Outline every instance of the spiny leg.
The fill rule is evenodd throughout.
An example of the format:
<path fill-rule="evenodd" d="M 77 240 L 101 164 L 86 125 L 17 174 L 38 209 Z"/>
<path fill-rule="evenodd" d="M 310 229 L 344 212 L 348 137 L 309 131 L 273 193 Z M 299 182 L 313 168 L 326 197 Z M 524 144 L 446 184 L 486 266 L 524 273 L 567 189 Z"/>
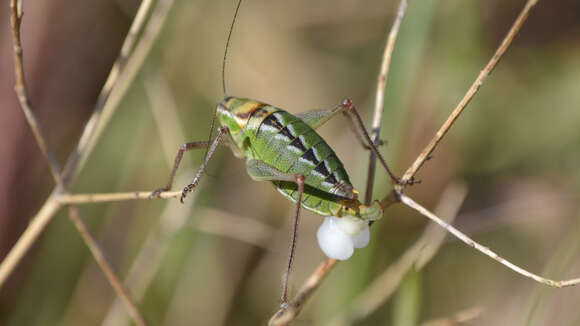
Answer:
<path fill-rule="evenodd" d="M 351 99 L 345 99 L 342 103 L 343 112 L 353 123 L 361 133 L 362 137 L 366 142 L 371 150 L 379 160 L 389 175 L 391 179 L 394 184 L 400 185 L 401 183 L 400 179 L 395 176 L 391 171 L 382 155 L 380 153 L 375 145 L 372 141 L 366 129 L 358 112 L 352 103 Z M 409 184 L 411 184 L 415 181 L 411 180 L 410 179 Z"/>
<path fill-rule="evenodd" d="M 283 278 L 281 301 L 281 308 L 285 309 L 288 305 L 288 285 L 294 259 L 297 240 L 297 235 L 301 205 L 305 182 L 305 177 L 301 174 L 288 174 L 280 171 L 262 161 L 254 160 L 247 160 L 247 171 L 251 178 L 257 181 L 284 181 L 296 183 L 298 192 L 295 211 L 293 220 L 287 264 Z"/>
<path fill-rule="evenodd" d="M 165 187 L 157 189 L 152 192 L 149 197 L 158 197 L 160 193 L 170 190 L 173 184 L 174 177 L 182 159 L 183 154 L 187 151 L 195 149 L 200 149 L 205 148 L 210 145 L 208 141 L 198 141 L 196 142 L 191 142 L 183 144 L 179 149 L 175 158 L 173 167 L 169 177 L 167 185 Z"/>
<path fill-rule="evenodd" d="M 205 158 L 191 183 L 188 184 L 184 189 L 181 196 L 180 201 L 182 203 L 189 192 L 191 192 L 199 182 L 199 180 L 207 165 L 211 157 L 225 134 L 229 132 L 228 127 L 220 127 L 216 136 L 213 142 L 209 148 Z"/>
<path fill-rule="evenodd" d="M 343 106 L 341 104 L 341 108 L 343 108 L 342 113 L 346 116 L 347 116 L 350 128 L 355 135 L 360 144 L 363 149 L 372 151 L 372 148 L 369 144 L 368 146 L 365 140 L 364 133 L 366 133 L 366 129 L 362 126 L 358 126 L 354 119 L 350 118 L 347 113 Z M 375 147 L 381 146 L 385 143 L 382 140 L 378 139 L 377 140 L 374 144 Z"/>

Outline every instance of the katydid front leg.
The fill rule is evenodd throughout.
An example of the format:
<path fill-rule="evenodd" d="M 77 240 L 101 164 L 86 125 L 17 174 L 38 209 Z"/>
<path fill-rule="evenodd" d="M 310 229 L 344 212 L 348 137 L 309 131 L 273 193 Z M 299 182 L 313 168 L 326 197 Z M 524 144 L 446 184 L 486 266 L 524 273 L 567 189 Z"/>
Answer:
<path fill-rule="evenodd" d="M 176 172 L 181 162 L 184 152 L 195 149 L 207 148 L 210 143 L 207 141 L 200 141 L 196 142 L 192 142 L 181 145 L 175 158 L 174 164 L 167 184 L 164 188 L 157 189 L 151 193 L 149 197 L 158 197 L 161 192 L 169 191 L 172 188 Z M 224 135 L 228 133 L 227 127 L 221 127 L 218 131 L 218 133 L 208 150 L 207 154 L 195 177 L 192 182 L 185 187 L 180 200 L 182 203 L 188 192 L 192 191 L 199 181 L 201 175 L 205 169 L 209 160 L 222 139 Z"/>

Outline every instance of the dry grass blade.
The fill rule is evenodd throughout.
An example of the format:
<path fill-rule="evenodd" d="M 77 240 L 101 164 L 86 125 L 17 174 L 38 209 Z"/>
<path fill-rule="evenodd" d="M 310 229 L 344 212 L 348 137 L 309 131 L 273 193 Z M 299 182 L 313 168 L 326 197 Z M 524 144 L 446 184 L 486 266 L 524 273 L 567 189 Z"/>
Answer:
<path fill-rule="evenodd" d="M 145 200 L 150 199 L 151 191 L 139 192 L 109 193 L 78 194 L 64 194 L 56 197 L 56 201 L 61 204 L 83 204 L 98 203 L 122 201 L 135 200 Z M 176 198 L 182 195 L 182 191 L 173 191 L 171 192 L 163 192 L 159 194 L 159 198 Z"/>
<path fill-rule="evenodd" d="M 528 0 L 527 2 L 498 48 L 488 63 L 480 73 L 460 102 L 452 112 L 444 123 L 437 132 L 430 142 L 421 153 L 410 167 L 406 171 L 402 178 L 403 185 L 412 179 L 434 150 L 435 148 L 451 127 L 469 103 L 473 97 L 478 91 L 486 79 L 492 71 L 511 44 L 527 18 L 531 10 L 538 0 Z M 403 186 L 399 186 L 397 191 L 402 191 Z"/>
<path fill-rule="evenodd" d="M 31 103 L 27 91 L 25 80 L 23 60 L 23 52 L 20 34 L 23 13 L 21 0 L 10 0 L 10 19 L 13 41 L 14 71 L 15 69 L 15 91 L 17 95 L 20 106 L 24 113 L 27 121 L 32 131 L 36 141 L 49 164 L 50 171 L 56 183 L 59 187 L 63 187 L 59 174 L 60 169 L 53 153 L 49 148 L 45 140 L 46 138 L 43 134 L 31 109 Z"/>
<path fill-rule="evenodd" d="M 427 227 L 419 239 L 410 247 L 365 289 L 358 297 L 354 299 L 351 307 L 345 309 L 328 323 L 330 325 L 349 325 L 355 323 L 368 316 L 388 300 L 395 291 L 403 278 L 411 269 L 419 270 L 437 253 L 445 238 L 446 231 L 433 224 Z M 462 183 L 453 183 L 446 188 L 442 195 L 436 210 L 440 215 L 449 216 L 449 224 L 453 221 L 467 194 L 467 187 Z"/>
<path fill-rule="evenodd" d="M 75 206 L 69 206 L 69 218 L 73 223 L 83 240 L 89 248 L 95 260 L 109 282 L 123 302 L 129 314 L 137 325 L 141 326 L 145 326 L 147 325 L 144 319 L 129 293 L 127 289 L 123 284 L 104 255 L 103 252 L 96 241 L 92 236 L 84 223 L 79 216 L 78 211 Z"/>
<path fill-rule="evenodd" d="M 401 193 L 400 198 L 401 202 L 438 224 L 443 228 L 463 242 L 491 258 L 504 265 L 510 269 L 521 275 L 534 280 L 537 282 L 554 287 L 560 288 L 580 284 L 580 278 L 565 280 L 554 280 L 542 277 L 536 274 L 530 272 L 510 262 L 488 248 L 478 243 L 437 216 L 419 204 L 414 201 L 409 197 Z"/>
<path fill-rule="evenodd" d="M 377 90 L 375 98 L 375 104 L 372 124 L 371 137 L 374 144 L 378 144 L 379 140 L 383 113 L 384 109 L 384 97 L 390 64 L 395 42 L 398 34 L 399 28 L 407 7 L 407 0 L 402 0 L 399 4 L 396 17 L 388 36 L 378 77 L 377 86 Z M 376 168 L 376 155 L 371 152 L 369 159 L 369 165 L 367 175 L 367 182 L 365 194 L 365 204 L 370 204 L 372 197 L 372 190 L 374 183 L 374 179 Z"/>
<path fill-rule="evenodd" d="M 304 284 L 292 301 L 290 301 L 287 308 L 281 309 L 272 316 L 268 325 L 275 326 L 287 325 L 297 317 L 304 305 L 318 287 L 328 273 L 334 266 L 337 262 L 337 260 L 329 258 L 320 264 Z"/>
<path fill-rule="evenodd" d="M 117 88 L 120 79 L 124 79 L 125 85 L 132 79 L 123 73 L 126 67 L 130 62 L 129 60 L 135 49 L 138 39 L 137 37 L 145 27 L 146 19 L 151 12 L 155 1 L 151 0 L 143 0 L 138 10 L 121 48 L 120 53 L 116 60 L 98 97 L 93 114 L 88 121 L 75 150 L 69 158 L 63 172 L 63 180 L 68 184 L 79 167 L 82 167 L 103 126 L 117 106 L 113 101 L 109 101 L 113 92 Z M 121 88 L 119 93 L 125 93 Z"/>
<path fill-rule="evenodd" d="M 45 203 L 38 212 L 26 229 L 21 235 L 10 251 L 2 261 L 0 265 L 0 290 L 6 282 L 8 278 L 35 241 L 61 207 L 59 203 L 54 200 L 55 194 L 54 196 L 49 197 Z"/>
<path fill-rule="evenodd" d="M 10 18 L 13 36 L 14 48 L 14 63 L 16 79 L 15 89 L 22 109 L 38 143 L 49 164 L 53 177 L 61 192 L 66 192 L 66 185 L 59 174 L 60 169 L 51 150 L 48 146 L 31 108 L 30 100 L 27 94 L 27 88 L 25 84 L 24 70 L 20 32 L 23 14 L 22 9 L 22 1 L 10 0 Z M 144 319 L 129 295 L 127 290 L 113 270 L 97 243 L 90 233 L 81 219 L 77 209 L 71 206 L 69 210 L 69 217 L 100 267 L 111 285 L 122 299 L 136 324 L 142 326 L 146 325 Z M 34 224 L 25 231 L 26 237 L 21 237 L 28 242 L 19 241 L 20 246 L 16 246 L 19 250 L 14 252 L 24 254 L 35 239 L 32 235 L 41 233 L 52 217 L 58 210 L 59 204 L 47 206 L 54 208 L 47 213 L 43 214 L 42 224 Z M 9 254 L 7 258 L 2 265 L 2 281 L 5 281 L 11 270 L 17 265 L 19 256 Z M 50 196 L 48 200 L 53 201 L 55 196 Z"/>

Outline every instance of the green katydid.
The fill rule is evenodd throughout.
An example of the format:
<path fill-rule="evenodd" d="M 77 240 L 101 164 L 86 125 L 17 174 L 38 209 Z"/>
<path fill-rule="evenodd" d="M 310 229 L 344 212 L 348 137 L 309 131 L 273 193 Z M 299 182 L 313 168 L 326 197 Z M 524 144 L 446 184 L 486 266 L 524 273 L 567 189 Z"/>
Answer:
<path fill-rule="evenodd" d="M 221 126 L 213 142 L 202 141 L 184 144 L 179 150 L 167 186 L 155 191 L 152 195 L 171 189 L 174 176 L 184 152 L 188 150 L 209 147 L 207 154 L 192 182 L 185 187 L 181 197 L 181 201 L 195 188 L 217 146 L 222 142 L 229 146 L 237 157 L 246 159 L 247 172 L 251 178 L 257 181 L 271 181 L 280 193 L 296 204 L 289 257 L 284 280 L 282 299 L 284 305 L 287 301 L 287 283 L 293 260 L 299 216 L 301 207 L 322 216 L 351 216 L 369 222 L 379 219 L 384 215 L 380 202 L 376 201 L 371 205 L 364 205 L 358 200 L 357 195 L 341 162 L 331 148 L 315 130 L 337 114 L 342 113 L 349 115 L 359 127 L 368 147 L 373 151 L 384 165 L 394 182 L 400 182 L 390 171 L 387 165 L 364 129 L 358 113 L 350 100 L 344 100 L 341 104 L 329 109 L 307 111 L 297 115 L 293 115 L 279 108 L 253 100 L 231 97 L 227 97 L 218 104 L 216 114 Z"/>
<path fill-rule="evenodd" d="M 513 264 L 470 238 L 410 199 L 401 192 L 400 187 L 417 182 L 412 178 L 404 183 L 394 176 L 365 129 L 360 116 L 350 100 L 345 100 L 340 104 L 328 109 L 313 110 L 294 115 L 276 107 L 255 100 L 226 96 L 216 107 L 216 117 L 221 125 L 213 142 L 205 141 L 184 144 L 179 150 L 166 187 L 152 192 L 151 197 L 171 188 L 174 176 L 184 152 L 191 149 L 207 148 L 205 158 L 191 183 L 184 188 L 181 197 L 182 202 L 189 192 L 193 191 L 218 145 L 223 143 L 229 146 L 237 157 L 246 159 L 247 171 L 250 177 L 257 181 L 271 181 L 279 192 L 296 204 L 288 259 L 283 280 L 282 307 L 287 306 L 288 294 L 288 276 L 292 267 L 296 242 L 296 235 L 301 207 L 323 216 L 342 217 L 341 221 L 355 220 L 355 223 L 367 225 L 383 216 L 383 202 L 376 201 L 370 205 L 364 205 L 358 200 L 357 195 L 342 164 L 332 149 L 315 130 L 339 113 L 346 115 L 351 121 L 359 140 L 364 148 L 371 150 L 386 170 L 392 181 L 400 189 L 395 192 L 401 201 L 435 222 L 465 243 L 520 274 L 543 284 L 558 287 L 580 284 L 580 279 L 557 281 L 541 277 Z M 234 24 L 241 2 L 237 6 L 227 40 L 222 69 L 222 81 L 225 95 L 225 65 L 229 43 Z"/>
<path fill-rule="evenodd" d="M 227 96 L 217 105 L 216 114 L 220 126 L 213 142 L 205 141 L 186 143 L 180 147 L 167 184 L 164 188 L 154 191 L 151 196 L 156 196 L 161 192 L 171 189 L 174 177 L 184 152 L 193 149 L 207 148 L 206 156 L 192 182 L 185 187 L 181 196 L 181 202 L 196 187 L 211 157 L 219 144 L 223 143 L 230 147 L 237 157 L 246 159 L 247 172 L 254 181 L 271 181 L 279 192 L 291 201 L 296 204 L 288 260 L 285 270 L 281 300 L 283 305 L 287 304 L 288 292 L 288 279 L 293 263 L 298 223 L 301 207 L 321 216 L 348 216 L 364 221 L 365 226 L 383 216 L 383 209 L 380 202 L 376 201 L 370 205 L 363 205 L 358 199 L 357 192 L 353 187 L 343 165 L 333 150 L 315 130 L 335 116 L 342 113 L 351 119 L 354 130 L 363 147 L 373 151 L 384 167 L 394 183 L 399 183 L 365 130 L 361 118 L 351 100 L 347 99 L 340 104 L 330 108 L 306 111 L 295 116 L 279 108 L 254 100 Z M 237 6 L 229 33 L 224 56 L 224 68 L 231 34 L 241 1 Z M 225 79 L 222 74 L 224 93 L 225 94 Z"/>

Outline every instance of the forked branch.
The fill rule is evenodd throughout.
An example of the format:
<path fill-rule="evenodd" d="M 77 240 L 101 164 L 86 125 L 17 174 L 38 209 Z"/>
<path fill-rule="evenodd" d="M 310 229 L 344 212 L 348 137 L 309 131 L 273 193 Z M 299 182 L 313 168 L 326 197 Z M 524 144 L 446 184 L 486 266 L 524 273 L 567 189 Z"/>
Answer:
<path fill-rule="evenodd" d="M 163 0 L 157 3 L 155 11 L 151 12 L 153 0 L 144 0 L 139 7 L 138 13 L 132 25 L 131 30 L 138 31 L 145 30 L 136 45 L 134 36 L 140 33 L 130 33 L 124 43 L 123 48 L 128 50 L 121 53 L 118 60 L 124 62 L 125 69 L 113 69 L 110 73 L 113 85 L 109 88 L 104 88 L 102 92 L 108 94 L 106 100 L 97 104 L 93 113 L 83 132 L 77 148 L 69 158 L 69 162 L 64 169 L 62 176 L 65 186 L 69 183 L 75 173 L 79 171 L 82 166 L 83 157 L 87 157 L 102 128 L 102 126 L 110 115 L 127 87 L 130 77 L 135 75 L 138 69 L 152 45 L 153 41 L 158 34 L 172 4 L 172 0 Z M 0 287 L 5 283 L 7 279 L 59 209 L 60 205 L 54 201 L 60 190 L 58 186 L 47 199 L 38 213 L 34 216 L 26 229 L 0 265 Z M 17 27 L 17 31 L 12 30 L 18 40 L 16 44 L 20 44 L 20 24 L 22 16 L 22 1 L 10 0 L 11 12 L 14 20 L 13 27 Z M 16 46 L 14 51 L 17 55 L 15 68 L 18 75 L 20 67 L 22 55 L 22 46 Z M 147 17 L 151 16 L 149 20 L 137 19 L 137 17 Z M 52 171 L 56 165 L 50 162 Z M 58 181 L 57 174 L 53 173 L 53 177 Z M 26 106 L 30 103 L 27 99 Z"/>
<path fill-rule="evenodd" d="M 14 51 L 14 62 L 16 82 L 15 89 L 21 107 L 32 130 L 36 140 L 44 156 L 49 164 L 52 175 L 59 189 L 57 192 L 66 192 L 66 185 L 63 181 L 59 172 L 60 169 L 52 151 L 48 146 L 43 133 L 32 111 L 24 76 L 23 53 L 21 42 L 20 31 L 23 14 L 21 0 L 10 0 L 10 18 L 13 37 Z M 130 297 L 127 290 L 113 270 L 110 264 L 106 259 L 102 251 L 82 220 L 75 206 L 69 207 L 69 218 L 73 223 L 85 243 L 92 253 L 94 258 L 109 282 L 125 304 L 129 313 L 137 325 L 145 326 L 146 324 L 136 305 Z M 14 259 L 14 255 L 9 255 L 4 261 L 14 265 L 3 265 L 1 281 L 5 281 L 10 269 L 3 266 L 13 266 L 19 261 Z M 53 215 L 58 209 L 60 205 L 54 205 Z M 25 235 L 31 234 L 28 231 L 33 229 L 27 229 Z M 50 196 L 48 200 L 54 200 L 54 196 Z M 46 223 L 42 224 L 44 227 L 50 219 L 46 219 Z M 14 246 L 17 248 L 23 248 L 20 246 Z M 30 238 L 32 242 L 35 238 Z"/>

